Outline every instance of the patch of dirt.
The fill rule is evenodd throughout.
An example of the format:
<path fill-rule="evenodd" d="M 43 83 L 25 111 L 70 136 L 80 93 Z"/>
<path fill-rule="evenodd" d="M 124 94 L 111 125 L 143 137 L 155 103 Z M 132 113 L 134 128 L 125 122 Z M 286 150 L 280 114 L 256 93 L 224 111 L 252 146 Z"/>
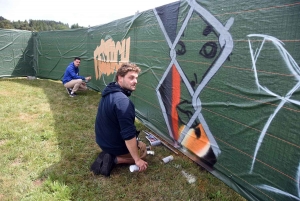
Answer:
<path fill-rule="evenodd" d="M 11 165 L 14 166 L 18 166 L 22 163 L 21 159 L 17 158 L 14 162 L 13 161 Z"/>
<path fill-rule="evenodd" d="M 33 180 L 33 184 L 36 186 L 41 186 L 42 185 L 44 181 L 42 179 L 38 179 L 34 181 Z"/>
<path fill-rule="evenodd" d="M 4 145 L 6 142 L 6 140 L 0 140 L 0 146 Z M 1 198 L 1 197 L 0 196 L 0 198 Z"/>
<path fill-rule="evenodd" d="M 39 114 L 30 115 L 26 113 L 20 113 L 19 115 L 19 119 L 23 121 L 31 121 L 37 119 L 38 115 Z"/>

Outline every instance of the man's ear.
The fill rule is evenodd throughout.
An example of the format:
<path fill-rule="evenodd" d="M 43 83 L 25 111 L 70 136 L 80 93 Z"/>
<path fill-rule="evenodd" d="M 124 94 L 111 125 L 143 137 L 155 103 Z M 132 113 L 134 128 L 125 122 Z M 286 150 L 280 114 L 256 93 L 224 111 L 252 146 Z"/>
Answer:
<path fill-rule="evenodd" d="M 119 75 L 118 77 L 118 81 L 116 82 L 121 83 L 123 82 L 122 78 L 123 80 L 123 77 Z"/>

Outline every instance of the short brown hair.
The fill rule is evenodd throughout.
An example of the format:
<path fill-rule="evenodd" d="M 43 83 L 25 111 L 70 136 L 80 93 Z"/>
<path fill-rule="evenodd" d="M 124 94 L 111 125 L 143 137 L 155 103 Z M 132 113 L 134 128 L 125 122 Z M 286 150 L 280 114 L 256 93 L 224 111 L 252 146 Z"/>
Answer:
<path fill-rule="evenodd" d="M 131 63 L 127 62 L 129 63 L 122 63 L 121 67 L 118 69 L 115 77 L 115 78 L 116 83 L 118 80 L 118 76 L 124 77 L 129 71 L 133 71 L 139 74 L 141 70 L 135 63 Z"/>

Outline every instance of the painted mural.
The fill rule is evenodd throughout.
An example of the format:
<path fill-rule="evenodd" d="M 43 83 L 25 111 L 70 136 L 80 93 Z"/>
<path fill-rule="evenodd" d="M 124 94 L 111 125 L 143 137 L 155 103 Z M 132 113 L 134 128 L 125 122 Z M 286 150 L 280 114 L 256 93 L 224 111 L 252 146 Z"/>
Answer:
<path fill-rule="evenodd" d="M 297 116 L 300 108 L 299 94 L 300 78 L 300 71 L 298 63 L 284 46 L 284 42 L 279 39 L 275 35 L 271 36 L 264 32 L 249 28 L 250 32 L 243 35 L 243 40 L 234 37 L 241 27 L 238 13 L 254 13 L 258 11 L 277 9 L 299 8 L 299 2 L 293 2 L 272 6 L 261 8 L 218 14 L 210 11 L 214 6 L 207 6 L 201 1 L 189 0 L 175 2 L 171 4 L 155 8 L 150 12 L 153 19 L 150 24 L 155 22 L 156 28 L 148 27 L 147 35 L 139 40 L 146 43 L 151 31 L 156 35 L 151 48 L 157 48 L 157 42 L 162 47 L 165 61 L 162 66 L 154 61 L 149 66 L 140 59 L 136 59 L 141 57 L 147 60 L 155 51 L 148 48 L 139 48 L 138 31 L 143 32 L 142 28 L 130 28 L 134 35 L 122 36 L 122 41 L 102 40 L 94 53 L 96 79 L 104 81 L 101 74 L 108 78 L 110 74 L 114 73 L 123 60 L 135 62 L 142 68 L 139 84 L 144 92 L 137 90 L 133 99 L 137 107 L 137 117 L 156 133 L 176 148 L 217 176 L 227 184 L 244 186 L 242 194 L 249 199 L 274 200 L 272 199 L 300 200 L 299 187 L 299 176 L 300 168 L 297 155 L 299 147 L 293 139 L 297 139 L 295 130 L 287 131 L 290 126 L 283 126 L 285 130 L 281 127 L 280 131 L 287 132 L 287 136 L 277 134 L 278 125 L 283 121 L 287 110 Z M 280 146 L 293 146 L 296 150 L 288 151 L 294 159 L 292 163 L 280 152 Z M 241 51 L 244 61 L 236 61 Z M 258 175 L 264 175 L 262 179 L 247 179 L 247 177 L 256 178 Z M 111 48 L 116 50 L 123 46 L 122 51 L 112 53 Z M 137 20 L 143 16 L 136 14 L 133 19 Z M 288 165 L 283 167 L 279 161 L 283 161 Z M 114 65 L 108 72 L 106 66 Z M 110 48 L 104 48 L 109 42 Z M 133 48 L 140 49 L 137 53 Z M 248 60 L 247 65 L 241 64 Z M 230 77 L 226 74 L 231 70 Z M 279 176 L 274 180 L 274 174 Z M 142 80 L 147 77 L 147 82 Z M 224 173 L 226 177 L 219 175 Z M 282 186 L 288 186 L 289 190 Z M 292 136 L 291 140 L 286 138 Z"/>
<path fill-rule="evenodd" d="M 291 0 L 239 1 L 235 0 L 225 1 L 181 0 L 142 12 L 102 25 L 77 30 L 43 32 L 37 33 L 0 30 L 4 38 L 3 43 L 6 48 L 0 51 L 3 61 L 0 76 L 22 76 L 27 75 L 51 79 L 60 80 L 66 67 L 75 56 L 82 57 L 80 73 L 84 75 L 92 75 L 93 79 L 87 84 L 90 88 L 101 92 L 109 82 L 114 81 L 115 73 L 122 62 L 134 62 L 142 69 L 138 81 L 137 89 L 130 97 L 135 105 L 137 118 L 151 131 L 179 151 L 209 171 L 248 200 L 300 200 L 300 158 L 300 123 L 300 25 L 300 0 Z M 13 59 L 6 59 L 15 52 L 26 52 L 26 55 L 19 54 Z M 16 40 L 8 39 L 6 32 L 14 36 Z"/>

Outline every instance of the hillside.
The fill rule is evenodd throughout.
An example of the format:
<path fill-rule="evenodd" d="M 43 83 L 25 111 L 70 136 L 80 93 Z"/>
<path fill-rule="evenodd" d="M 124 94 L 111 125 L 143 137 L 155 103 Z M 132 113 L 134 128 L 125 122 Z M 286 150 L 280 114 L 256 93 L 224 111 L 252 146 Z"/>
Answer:
<path fill-rule="evenodd" d="M 71 25 L 71 27 L 69 27 L 69 24 L 61 23 L 63 22 L 58 22 L 50 20 L 32 20 L 31 18 L 28 22 L 27 20 L 23 21 L 17 20 L 19 21 L 11 21 L 7 19 L 6 19 L 2 16 L 0 16 L 0 28 L 5 29 L 15 29 L 33 31 L 37 32 L 42 31 L 46 31 L 61 30 L 74 29 L 79 28 L 83 28 L 83 27 L 78 25 L 78 24 Z"/>

